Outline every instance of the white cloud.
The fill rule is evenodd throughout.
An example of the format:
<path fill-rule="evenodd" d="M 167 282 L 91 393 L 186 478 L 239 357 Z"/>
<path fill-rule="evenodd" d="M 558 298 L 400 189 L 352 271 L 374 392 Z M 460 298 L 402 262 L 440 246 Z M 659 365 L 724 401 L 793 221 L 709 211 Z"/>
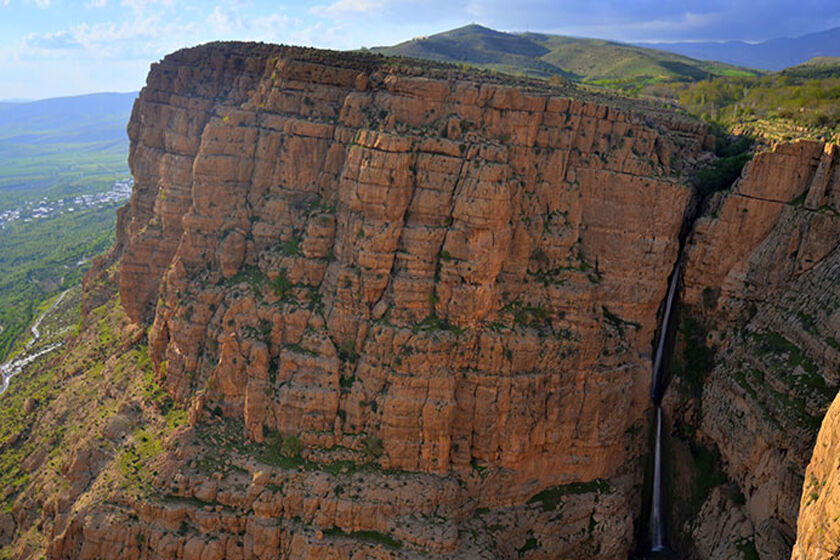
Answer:
<path fill-rule="evenodd" d="M 44 35 L 31 34 L 27 36 L 26 43 L 29 48 L 49 50 L 58 50 L 77 49 L 82 47 L 72 32 L 66 31 L 59 31 L 59 32 L 43 34 Z"/>
<path fill-rule="evenodd" d="M 124 7 L 129 7 L 137 14 L 145 13 L 149 8 L 158 4 L 169 9 L 174 6 L 174 0 L 121 0 L 121 5 Z"/>
<path fill-rule="evenodd" d="M 300 26 L 302 22 L 298 19 L 293 19 L 285 14 L 274 13 L 268 16 L 264 16 L 256 17 L 253 21 L 253 26 L 258 29 L 269 30 L 275 30 L 279 28 L 284 28 L 290 25 Z"/>
<path fill-rule="evenodd" d="M 720 20 L 721 14 L 716 13 L 696 14 L 689 11 L 674 18 L 653 19 L 648 21 L 642 21 L 630 26 L 640 31 L 648 31 L 657 32 L 665 30 L 678 30 L 682 31 L 699 29 L 710 26 L 716 23 Z"/>
<path fill-rule="evenodd" d="M 380 11 L 388 4 L 388 0 L 338 0 L 328 5 L 318 5 L 314 6 L 310 9 L 310 13 L 317 16 L 338 17 L 351 14 L 372 14 Z"/>
<path fill-rule="evenodd" d="M 82 23 L 61 31 L 45 34 L 28 34 L 17 50 L 18 56 L 22 59 L 34 60 L 38 59 L 79 58 L 79 48 L 87 52 L 86 57 L 93 60 L 116 59 L 135 60 L 140 59 L 149 60 L 182 47 L 188 40 L 199 36 L 202 26 L 194 22 L 185 23 L 165 21 L 157 14 L 120 23 L 108 22 L 92 24 Z"/>
<path fill-rule="evenodd" d="M 106 60 L 153 60 L 185 46 L 223 39 L 294 43 L 309 43 L 312 36 L 318 37 L 320 44 L 335 40 L 335 30 L 307 28 L 301 19 L 283 13 L 243 14 L 236 2 L 202 12 L 192 11 L 186 15 L 168 11 L 160 0 L 120 0 L 125 4 L 142 11 L 121 20 L 71 25 L 63 30 L 46 33 L 30 33 L 6 51 L 12 58 L 26 61 L 87 59 L 93 64 Z M 150 8 L 152 1 L 159 5 Z M 88 0 L 95 3 L 101 0 Z"/>
<path fill-rule="evenodd" d="M 222 8 L 221 6 L 216 6 L 212 13 L 206 18 L 206 22 L 218 33 L 225 34 L 229 34 L 234 32 L 243 28 L 243 22 L 237 13 L 231 10 Z"/>

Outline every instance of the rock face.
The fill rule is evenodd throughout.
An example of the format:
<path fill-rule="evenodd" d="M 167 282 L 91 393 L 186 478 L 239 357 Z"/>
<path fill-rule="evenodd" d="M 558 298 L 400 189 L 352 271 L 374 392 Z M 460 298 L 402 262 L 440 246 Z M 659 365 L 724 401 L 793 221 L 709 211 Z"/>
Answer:
<path fill-rule="evenodd" d="M 683 298 L 683 342 L 695 348 L 682 351 L 671 406 L 675 432 L 685 434 L 688 425 L 699 429 L 692 439 L 717 449 L 725 477 L 735 484 L 734 488 L 724 485 L 711 494 L 702 512 L 683 529 L 693 537 L 701 558 L 718 558 L 723 533 L 729 546 L 745 550 L 755 547 L 760 558 L 788 558 L 793 543 L 805 471 L 823 414 L 835 395 L 840 378 L 840 347 L 836 342 L 840 328 L 840 284 L 837 280 L 840 263 L 840 171 L 836 145 L 797 141 L 757 155 L 730 193 L 715 195 L 704 215 L 698 220 L 686 248 Z M 726 488 L 734 501 L 711 516 L 707 510 L 722 500 Z M 723 524 L 728 516 L 735 528 L 722 533 L 710 530 L 710 525 Z M 696 346 L 706 347 L 713 357 L 706 368 Z"/>
<path fill-rule="evenodd" d="M 475 548 L 458 535 L 477 510 L 504 518 L 508 538 L 493 538 L 491 557 L 532 550 L 529 557 L 589 557 L 597 547 L 603 558 L 625 558 L 632 545 L 646 443 L 651 343 L 691 192 L 675 174 L 671 164 L 699 157 L 706 129 L 696 122 L 623 110 L 609 103 L 486 83 L 444 68 L 417 75 L 410 68 L 370 57 L 269 46 L 218 44 L 177 52 L 153 67 L 128 125 L 135 190 L 121 228 L 120 298 L 126 312 L 136 322 L 152 322 L 148 343 L 162 386 L 191 412 L 191 422 L 199 427 L 215 414 L 243 422 L 248 439 L 258 443 L 277 435 L 299 441 L 306 457 L 374 457 L 375 468 L 404 472 L 414 489 L 390 496 L 366 478 L 359 508 L 338 515 L 335 505 L 319 504 L 319 516 L 252 490 L 246 499 L 219 488 L 204 496 L 183 487 L 177 494 L 205 502 L 235 503 L 247 513 L 237 518 L 249 535 L 268 522 L 276 533 L 265 545 L 274 556 L 291 529 L 278 520 L 301 517 L 314 528 L 399 534 L 411 547 L 458 555 Z M 89 517 L 63 542 L 60 554 L 107 557 L 110 518 Z M 522 504 L 556 486 L 583 490 L 541 509 Z M 398 530 L 386 520 L 419 513 L 447 518 L 441 527 L 415 519 L 416 529 Z M 294 549 L 290 557 L 321 557 L 314 543 Z M 229 545 L 215 539 L 210 557 L 231 557 Z M 562 536 L 578 523 L 582 530 Z"/>
<path fill-rule="evenodd" d="M 119 217 L 116 247 L 86 277 L 85 326 L 62 359 L 60 382 L 42 400 L 52 403 L 33 425 L 2 445 L 26 445 L 40 450 L 13 489 L 11 512 L 0 515 L 0 540 L 16 557 L 173 559 L 628 558 L 643 536 L 642 490 L 649 442 L 651 357 L 658 316 L 694 200 L 686 175 L 709 158 L 706 126 L 641 104 L 413 61 L 267 45 L 226 43 L 179 51 L 153 66 L 129 123 L 135 190 Z M 671 388 L 666 397 L 671 494 L 673 543 L 688 558 L 784 558 L 790 551 L 805 468 L 822 414 L 835 394 L 840 360 L 837 272 L 840 191 L 834 146 L 798 142 L 756 156 L 732 191 L 715 195 L 687 239 L 683 261 L 682 318 Z M 827 433 L 810 469 L 816 481 L 831 477 L 833 434 Z M 806 557 L 828 537 L 813 534 L 796 548 Z M 830 510 L 829 489 L 802 512 Z M 818 527 L 806 515 L 799 527 Z"/>
<path fill-rule="evenodd" d="M 837 557 L 840 546 L 840 524 L 837 519 L 840 506 L 837 487 L 840 483 L 837 472 L 837 464 L 840 459 L 840 450 L 838 446 L 840 407 L 840 399 L 835 398 L 825 417 L 815 445 L 813 455 L 807 469 L 800 505 L 800 511 L 797 526 L 797 537 L 791 558 L 795 560 L 813 559 L 818 560 L 826 560 Z"/>

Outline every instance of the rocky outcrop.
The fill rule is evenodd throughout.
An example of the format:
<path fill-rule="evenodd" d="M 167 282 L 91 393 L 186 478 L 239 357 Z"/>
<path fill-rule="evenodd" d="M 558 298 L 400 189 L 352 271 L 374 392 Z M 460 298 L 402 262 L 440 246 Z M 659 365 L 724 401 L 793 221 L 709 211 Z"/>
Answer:
<path fill-rule="evenodd" d="M 837 487 L 840 483 L 837 472 L 837 466 L 840 455 L 838 444 L 840 405 L 840 399 L 835 398 L 823 421 L 806 474 L 800 504 L 796 540 L 791 558 L 795 560 L 827 560 L 837 557 L 840 546 L 840 524 L 837 519 L 840 506 Z"/>
<path fill-rule="evenodd" d="M 197 430 L 218 415 L 244 424 L 246 438 L 261 446 L 278 437 L 300 442 L 305 460 L 328 466 L 338 457 L 400 474 L 410 486 L 386 491 L 390 478 L 365 474 L 348 510 L 334 478 L 318 479 L 335 499 L 306 502 L 316 479 L 273 472 L 235 492 L 224 476 L 211 496 L 190 481 L 172 491 L 183 500 L 218 504 L 213 523 L 185 508 L 159 533 L 113 532 L 128 519 L 176 515 L 133 504 L 131 515 L 92 511 L 67 526 L 54 555 L 106 558 L 116 539 L 146 542 L 146 553 L 169 557 L 163 550 L 200 549 L 202 557 L 238 557 L 216 530 L 202 529 L 204 544 L 172 544 L 171 525 L 224 526 L 264 543 L 260 553 L 275 555 L 305 537 L 307 547 L 292 545 L 292 557 L 320 557 L 317 534 L 333 527 L 347 535 L 373 531 L 404 540 L 411 549 L 457 555 L 487 547 L 489 558 L 510 555 L 624 558 L 632 546 L 646 440 L 651 343 L 691 192 L 671 167 L 676 160 L 689 167 L 701 154 L 706 128 L 695 122 L 572 92 L 508 86 L 489 74 L 485 83 L 446 67 L 417 69 L 404 61 L 264 45 L 215 44 L 175 53 L 153 67 L 129 123 L 135 189 L 126 215 L 121 218 L 119 292 L 125 311 L 135 321 L 152 323 L 148 342 L 161 384 L 189 413 Z M 284 488 L 280 502 L 263 491 L 267 485 Z M 471 544 L 464 531 L 474 531 L 483 545 Z M 503 533 L 490 537 L 488 523 Z"/>
<path fill-rule="evenodd" d="M 724 539 L 742 551 L 754 546 L 760 558 L 787 558 L 793 543 L 805 471 L 823 414 L 835 395 L 840 377 L 840 349 L 835 342 L 840 321 L 837 311 L 840 228 L 840 179 L 836 145 L 797 141 L 756 155 L 730 193 L 716 194 L 687 242 L 683 297 L 683 344 L 694 348 L 683 348 L 677 363 L 676 391 L 670 397 L 676 440 L 701 442 L 719 454 L 724 477 L 735 483 L 734 489 L 725 484 L 709 497 L 704 512 L 721 499 L 721 490 L 733 499 L 726 516 L 740 520 Z M 703 527 L 723 523 L 721 516 L 701 513 L 684 527 L 705 559 L 717 557 L 721 533 Z M 706 348 L 706 365 L 698 346 Z M 686 439 L 690 427 L 700 429 Z"/>

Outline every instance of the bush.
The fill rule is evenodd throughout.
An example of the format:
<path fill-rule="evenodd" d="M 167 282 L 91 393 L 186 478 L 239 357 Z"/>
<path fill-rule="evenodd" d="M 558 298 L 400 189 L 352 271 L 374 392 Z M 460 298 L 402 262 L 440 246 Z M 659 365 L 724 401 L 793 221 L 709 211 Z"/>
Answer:
<path fill-rule="evenodd" d="M 287 277 L 285 269 L 282 269 L 271 282 L 271 287 L 274 293 L 278 298 L 283 299 L 286 297 L 294 285 Z"/>
<path fill-rule="evenodd" d="M 755 139 L 748 136 L 735 136 L 729 135 L 719 126 L 712 124 L 712 131 L 716 138 L 715 147 L 715 153 L 719 158 L 710 166 L 695 173 L 697 188 L 701 195 L 705 196 L 718 191 L 729 189 L 739 177 L 744 166 L 752 157 L 751 149 Z"/>
<path fill-rule="evenodd" d="M 355 341 L 351 339 L 348 339 L 341 344 L 338 351 L 338 355 L 339 359 L 343 362 L 347 362 L 354 363 L 358 360 L 359 354 L 355 350 Z"/>
<path fill-rule="evenodd" d="M 281 450 L 284 455 L 291 458 L 299 458 L 303 447 L 303 445 L 299 437 L 295 436 L 289 436 L 283 439 Z"/>
<path fill-rule="evenodd" d="M 368 458 L 379 458 L 384 452 L 384 446 L 381 438 L 369 434 L 363 441 L 365 453 Z"/>
<path fill-rule="evenodd" d="M 697 180 L 697 188 L 701 195 L 705 196 L 715 192 L 729 189 L 739 177 L 744 166 L 752 157 L 752 153 L 743 153 L 736 155 L 720 158 L 709 167 L 698 171 L 695 176 Z"/>

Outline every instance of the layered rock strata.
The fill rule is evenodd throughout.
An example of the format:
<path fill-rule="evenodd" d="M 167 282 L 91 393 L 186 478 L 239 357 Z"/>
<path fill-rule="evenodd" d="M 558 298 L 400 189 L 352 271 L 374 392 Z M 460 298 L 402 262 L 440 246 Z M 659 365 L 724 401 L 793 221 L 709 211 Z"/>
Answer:
<path fill-rule="evenodd" d="M 278 435 L 300 441 L 304 457 L 329 464 L 333 457 L 358 461 L 373 457 L 376 468 L 404 473 L 424 505 L 381 491 L 356 496 L 363 508 L 341 514 L 325 502 L 299 510 L 250 484 L 246 501 L 226 489 L 214 500 L 244 512 L 234 517 L 250 533 L 253 524 L 272 523 L 283 534 L 291 529 L 279 519 L 300 518 L 314 530 L 336 526 L 346 533 L 370 530 L 403 537 L 412 549 L 456 554 L 469 548 L 462 533 L 477 510 L 501 516 L 516 548 L 535 541 L 534 558 L 558 552 L 626 557 L 632 543 L 646 439 L 651 344 L 690 193 L 674 168 L 700 156 L 706 128 L 692 121 L 624 110 L 599 101 L 483 83 L 443 67 L 433 79 L 413 75 L 409 67 L 375 58 L 269 46 L 218 44 L 178 52 L 154 66 L 135 106 L 129 129 L 135 188 L 125 220 L 119 278 L 121 303 L 134 322 L 151 321 L 150 348 L 163 387 L 190 411 L 197 428 L 215 413 L 244 423 L 247 438 L 258 443 Z M 560 501 L 552 518 L 525 524 L 511 521 L 529 499 L 552 487 L 579 488 L 586 497 Z M 401 531 L 385 520 L 423 514 L 447 519 L 438 531 L 415 519 L 421 529 Z M 68 550 L 86 550 L 95 540 L 90 517 Z M 567 535 L 570 515 L 583 521 L 582 531 Z M 370 511 L 379 501 L 390 506 L 385 518 Z M 192 483 L 174 493 L 195 499 Z M 366 474 L 364 488 L 382 484 Z"/>
<path fill-rule="evenodd" d="M 685 436 L 688 429 L 699 428 L 691 439 L 717 449 L 724 475 L 736 486 L 724 485 L 712 493 L 695 521 L 682 528 L 697 543 L 700 558 L 718 558 L 726 547 L 732 556 L 754 547 L 760 558 L 788 558 L 793 542 L 806 468 L 821 420 L 834 396 L 840 379 L 840 349 L 835 342 L 840 324 L 840 285 L 837 281 L 840 262 L 840 173 L 836 145 L 797 141 L 756 155 L 730 193 L 717 193 L 697 223 L 687 245 L 683 297 L 683 344 L 696 346 L 683 352 L 678 367 L 678 385 L 696 397 L 685 402 L 676 390 L 671 403 L 676 431 Z M 714 353 L 705 372 L 697 346 Z"/>

